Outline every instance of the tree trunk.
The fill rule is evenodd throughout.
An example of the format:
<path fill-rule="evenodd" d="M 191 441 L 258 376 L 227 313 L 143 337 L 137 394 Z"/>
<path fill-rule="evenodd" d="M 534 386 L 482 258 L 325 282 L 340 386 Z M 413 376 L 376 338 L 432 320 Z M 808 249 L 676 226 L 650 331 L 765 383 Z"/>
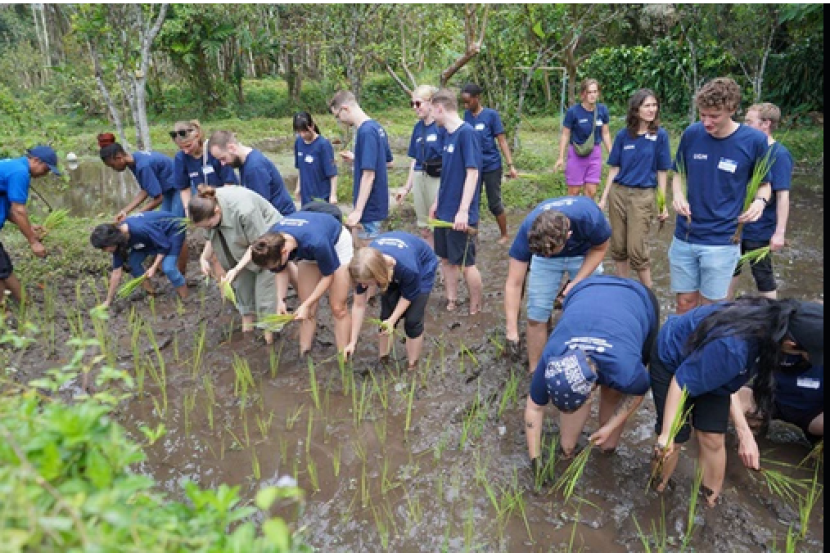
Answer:
<path fill-rule="evenodd" d="M 484 4 L 483 11 L 482 22 L 479 24 L 476 16 L 477 4 L 467 4 L 464 9 L 465 17 L 465 34 L 466 50 L 448 67 L 441 72 L 439 80 L 441 88 L 446 87 L 450 79 L 475 56 L 480 52 L 484 40 L 486 28 L 489 5 Z"/>
<path fill-rule="evenodd" d="M 129 142 L 127 141 L 121 116 L 117 109 L 104 80 L 99 58 L 97 52 L 91 42 L 87 44 L 93 61 L 96 83 L 108 109 L 110 117 L 116 128 L 117 133 L 120 139 L 122 144 L 125 148 L 129 148 Z"/>

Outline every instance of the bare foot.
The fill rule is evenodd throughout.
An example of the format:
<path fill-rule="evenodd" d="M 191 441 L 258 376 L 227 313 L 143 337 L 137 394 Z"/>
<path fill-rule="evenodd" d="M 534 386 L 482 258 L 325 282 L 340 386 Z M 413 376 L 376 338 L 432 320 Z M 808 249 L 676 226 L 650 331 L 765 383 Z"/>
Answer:
<path fill-rule="evenodd" d="M 409 371 L 413 371 L 417 370 L 418 366 L 418 362 L 417 360 L 413 362 L 408 364 L 407 369 Z"/>
<path fill-rule="evenodd" d="M 476 315 L 480 310 L 480 307 L 476 306 L 475 307 L 471 305 L 470 308 L 469 313 L 472 317 L 472 315 Z"/>
<path fill-rule="evenodd" d="M 509 235 L 502 235 L 497 241 L 498 244 L 503 245 L 507 244 L 510 240 L 510 239 Z"/>
<path fill-rule="evenodd" d="M 453 299 L 448 299 L 447 302 L 446 309 L 451 312 L 456 310 L 457 308 L 457 300 Z"/>

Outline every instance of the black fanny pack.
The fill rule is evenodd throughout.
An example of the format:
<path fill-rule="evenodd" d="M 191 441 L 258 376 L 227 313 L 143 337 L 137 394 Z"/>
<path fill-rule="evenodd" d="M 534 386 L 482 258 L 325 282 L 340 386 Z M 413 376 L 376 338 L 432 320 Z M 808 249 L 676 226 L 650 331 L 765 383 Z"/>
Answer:
<path fill-rule="evenodd" d="M 422 164 L 424 170 L 428 176 L 435 177 L 440 177 L 442 169 L 442 158 L 438 157 L 430 160 L 425 160 Z"/>

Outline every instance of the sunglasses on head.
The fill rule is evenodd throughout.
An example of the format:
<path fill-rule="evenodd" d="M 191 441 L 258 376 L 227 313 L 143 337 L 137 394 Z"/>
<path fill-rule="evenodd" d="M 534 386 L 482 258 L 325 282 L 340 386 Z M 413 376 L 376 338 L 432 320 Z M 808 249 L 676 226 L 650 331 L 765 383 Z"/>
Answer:
<path fill-rule="evenodd" d="M 178 138 L 185 138 L 188 134 L 194 130 L 195 129 L 186 129 L 182 130 L 174 130 L 169 132 L 171 139 L 175 140 Z"/>
<path fill-rule="evenodd" d="M 415 101 L 411 101 L 410 104 L 412 108 L 419 108 L 425 103 L 420 100 L 413 100 Z"/>

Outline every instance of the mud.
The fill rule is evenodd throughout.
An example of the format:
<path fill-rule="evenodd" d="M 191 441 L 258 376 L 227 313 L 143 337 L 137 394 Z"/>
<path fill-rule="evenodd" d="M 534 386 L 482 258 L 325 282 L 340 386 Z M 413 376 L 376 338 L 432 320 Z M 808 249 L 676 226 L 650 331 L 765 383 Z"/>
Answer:
<path fill-rule="evenodd" d="M 629 425 L 617 452 L 609 457 L 593 451 L 574 495 L 567 503 L 549 485 L 536 492 L 529 472 L 523 429 L 523 410 L 529 383 L 524 364 L 507 362 L 500 354 L 504 338 L 502 291 L 507 268 L 507 247 L 496 245 L 497 230 L 492 217 L 484 214 L 479 246 L 479 266 L 485 281 L 485 306 L 477 316 L 466 315 L 466 290 L 460 286 L 461 307 L 451 315 L 443 310 L 443 286 L 437 284 L 427 311 L 425 354 L 417 373 L 407 373 L 403 343 L 396 339 L 391 366 L 378 366 L 375 332 L 366 324 L 353 365 L 338 366 L 329 308 L 323 299 L 311 365 L 297 359 L 296 328 L 287 325 L 271 349 L 239 330 L 239 319 L 232 306 L 222 303 L 217 286 L 205 286 L 196 266 L 198 239 L 192 239 L 188 280 L 192 295 L 179 312 L 169 282 L 156 278 L 162 295 L 117 302 L 108 325 L 108 340 L 116 352 L 118 365 L 144 377 L 143 391 L 121 406 L 119 417 L 138 440 L 145 441 L 138 426 L 164 424 L 168 434 L 147 448 L 148 458 L 138 469 L 155 476 L 165 489 L 179 496 L 181 482 L 189 478 L 204 486 L 237 485 L 248 499 L 261 487 L 295 479 L 306 492 L 305 502 L 276 508 L 320 551 L 644 551 L 635 520 L 647 536 L 664 521 L 668 550 L 679 550 L 687 527 L 689 499 L 695 470 L 696 446 L 690 441 L 676 473 L 674 489 L 660 496 L 647 489 L 649 455 L 654 436 L 654 407 L 650 395 Z M 737 455 L 734 432 L 727 437 L 729 455 L 723 502 L 713 509 L 698 508 L 689 549 L 697 551 L 782 551 L 789 525 L 800 530 L 798 507 L 771 494 L 758 476 L 744 469 Z M 823 193 L 801 186 L 793 194 L 788 247 L 774 258 L 781 296 L 823 300 Z M 92 288 L 103 294 L 101 278 L 85 277 L 76 282 L 59 282 L 52 288 L 32 290 L 33 301 L 41 307 L 54 300 L 54 338 L 45 335 L 14 362 L 17 378 L 25 381 L 66 362 L 71 353 L 65 342 L 77 332 L 72 315 L 96 304 Z M 797 464 L 810 450 L 798 431 L 787 425 L 774 423 L 769 435 L 759 439 L 763 459 Z M 654 286 L 664 315 L 672 310 L 666 253 L 673 226 L 652 234 Z M 161 364 L 145 329 L 134 350 L 128 320 L 132 308 L 153 332 L 164 362 L 167 402 L 147 367 Z M 820 497 L 798 551 L 820 551 L 823 547 L 823 501 Z M 405 209 L 393 217 L 399 228 L 414 231 L 413 212 Z M 252 378 L 246 392 L 233 367 L 247 362 Z M 112 209 L 103 201 L 76 207 L 85 214 Z M 205 333 L 202 363 L 194 367 L 201 324 Z M 48 308 L 32 317 L 44 330 L 50 323 Z M 555 414 L 546 416 L 546 438 L 556 433 Z M 812 477 L 811 470 L 781 469 L 804 478 Z M 515 229 L 524 214 L 510 214 L 510 229 Z M 64 390 L 69 395 L 81 391 L 76 381 Z M 753 284 L 746 270 L 742 287 L 748 291 Z M 596 416 L 586 425 L 585 436 L 596 428 Z M 132 197 L 127 185 L 116 203 Z M 86 316 L 83 332 L 94 335 Z M 613 263 L 604 261 L 607 274 L 613 271 Z M 297 305 L 296 297 L 289 297 L 289 309 Z M 111 180 L 100 186 L 112 190 Z"/>

